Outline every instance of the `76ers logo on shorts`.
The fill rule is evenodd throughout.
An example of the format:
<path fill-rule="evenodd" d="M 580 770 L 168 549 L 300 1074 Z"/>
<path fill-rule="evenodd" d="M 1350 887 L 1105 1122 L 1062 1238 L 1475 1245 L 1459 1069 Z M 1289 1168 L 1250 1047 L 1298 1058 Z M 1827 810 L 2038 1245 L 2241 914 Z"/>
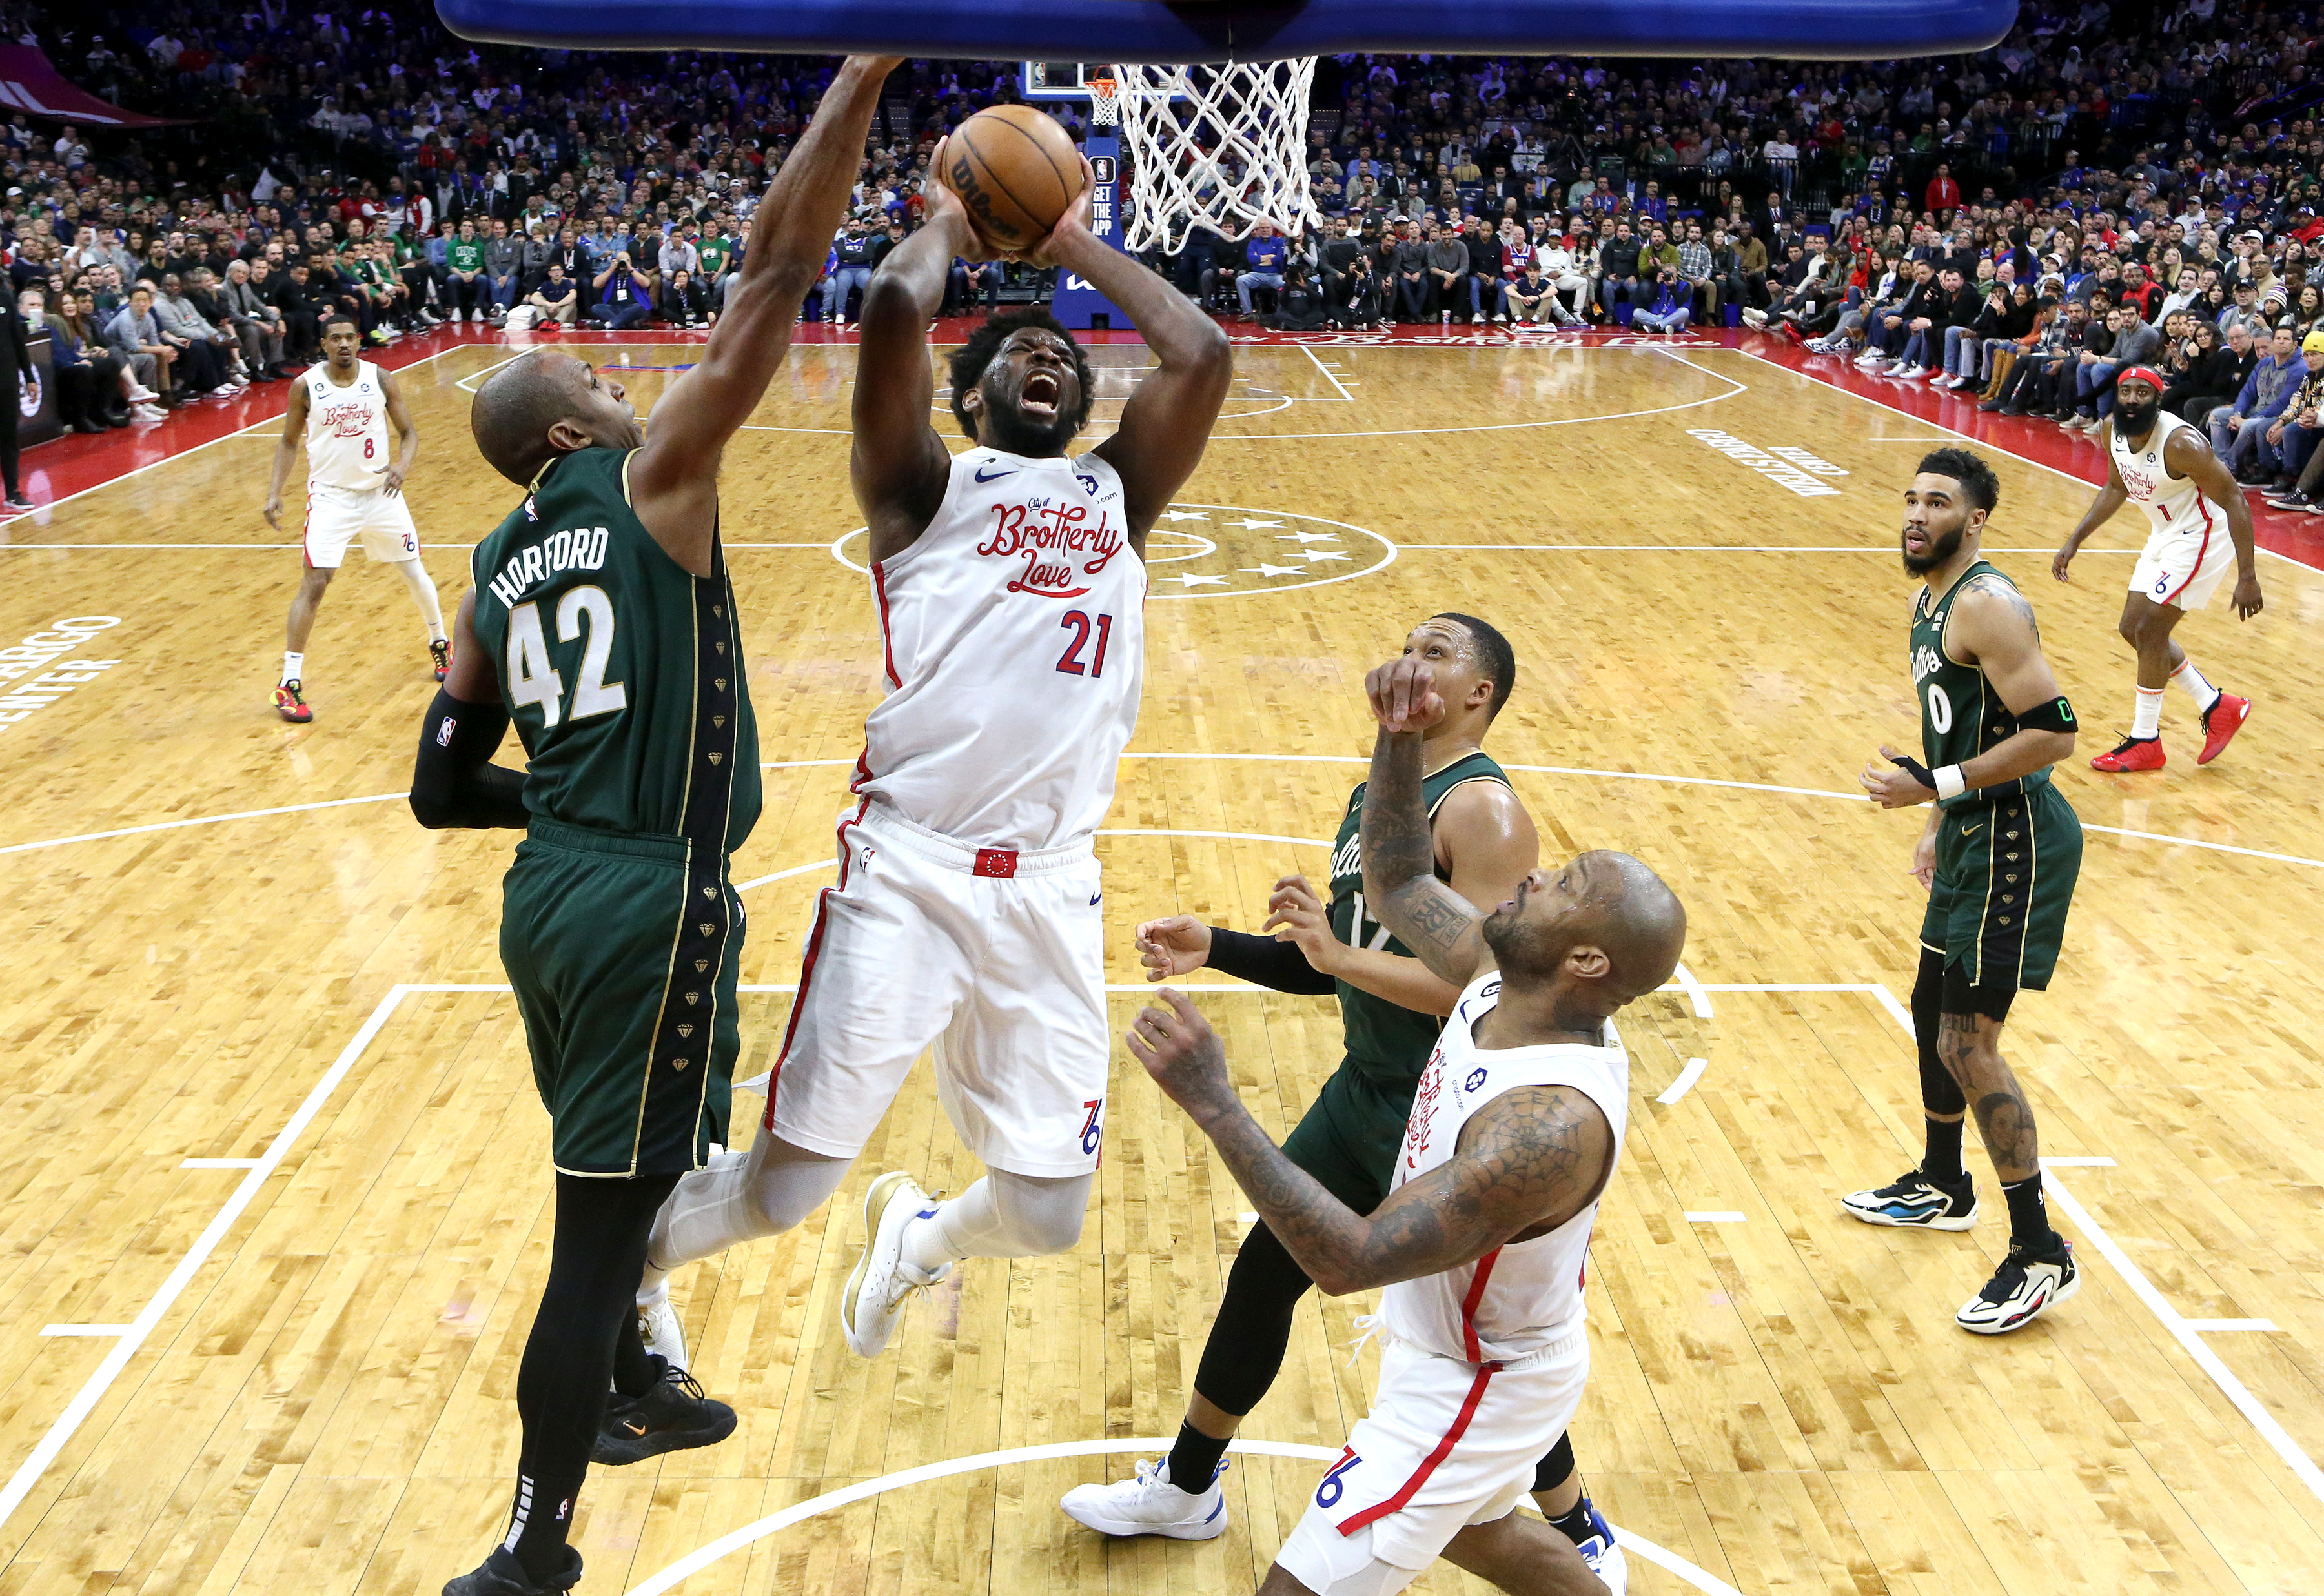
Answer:
<path fill-rule="evenodd" d="M 1320 1508 L 1328 1509 L 1335 1506 L 1344 1492 L 1344 1474 L 1363 1461 L 1351 1448 L 1344 1448 L 1342 1456 L 1323 1477 L 1314 1494 L 1314 1502 Z"/>
<path fill-rule="evenodd" d="M 1080 1134 L 1081 1148 L 1084 1154 L 1096 1155 L 1102 1143 L 1102 1116 L 1103 1099 L 1086 1101 L 1083 1105 L 1087 1112 Z"/>

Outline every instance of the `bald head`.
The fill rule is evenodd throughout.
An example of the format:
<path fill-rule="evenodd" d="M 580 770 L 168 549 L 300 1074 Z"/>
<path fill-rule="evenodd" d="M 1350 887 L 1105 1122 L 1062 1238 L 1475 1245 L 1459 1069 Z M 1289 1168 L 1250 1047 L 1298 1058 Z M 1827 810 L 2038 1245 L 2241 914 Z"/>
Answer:
<path fill-rule="evenodd" d="M 589 443 L 586 381 L 591 370 L 576 358 L 556 351 L 538 350 L 527 353 L 493 374 L 479 388 L 471 407 L 471 429 L 481 454 L 495 471 L 516 484 L 529 487 L 550 458 Z"/>
<path fill-rule="evenodd" d="M 1592 870 L 1593 889 L 1583 908 L 1591 936 L 1609 960 L 1609 969 L 1599 984 L 1611 1000 L 1608 1012 L 1665 985 L 1673 976 L 1683 949 L 1687 921 L 1683 906 L 1657 874 L 1635 857 L 1618 852 L 1600 852 L 1588 856 L 1594 865 L 1603 863 L 1604 871 Z M 1601 880 L 1607 884 L 1602 891 L 1595 885 Z"/>
<path fill-rule="evenodd" d="M 1638 996 L 1657 989 L 1671 977 L 1683 949 L 1686 913 L 1674 893 L 1648 866 L 1626 853 L 1599 850 L 1580 855 L 1563 867 L 1537 868 L 1520 882 L 1517 894 L 1486 918 L 1481 931 L 1508 986 L 1543 993 L 1567 1029 L 1602 1020 Z"/>

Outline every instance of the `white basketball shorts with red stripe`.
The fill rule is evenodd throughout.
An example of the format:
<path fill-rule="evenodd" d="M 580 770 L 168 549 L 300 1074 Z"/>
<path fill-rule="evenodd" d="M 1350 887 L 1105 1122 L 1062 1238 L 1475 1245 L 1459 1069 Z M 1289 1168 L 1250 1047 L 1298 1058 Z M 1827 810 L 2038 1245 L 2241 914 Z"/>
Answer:
<path fill-rule="evenodd" d="M 1565 1431 L 1579 1406 L 1590 1368 L 1587 1331 L 1579 1330 L 1515 1362 L 1480 1365 L 1439 1356 L 1388 1338 L 1371 1412 L 1355 1426 L 1340 1457 L 1320 1481 L 1300 1522 L 1275 1560 L 1314 1592 L 1330 1592 L 1337 1586 L 1391 1596 L 1427 1567 L 1462 1528 L 1506 1517 L 1531 1488 L 1536 1464 Z M 1385 1564 L 1404 1573 L 1402 1582 L 1362 1573 L 1366 1562 Z"/>
<path fill-rule="evenodd" d="M 1111 1042 L 1105 1004 L 1100 867 L 1088 840 L 1037 853 L 978 848 L 911 823 L 873 801 L 839 821 L 839 884 L 820 893 L 793 1011 L 769 1088 L 766 1126 L 790 1143 L 829 1156 L 853 1158 L 866 1145 L 922 1052 L 933 1048 L 937 1097 L 964 1142 L 988 1167 L 1038 1179 L 1086 1175 L 1099 1167 Z"/>
<path fill-rule="evenodd" d="M 2186 611 L 2201 610 L 2236 564 L 2234 544 L 2227 530 L 2224 513 L 2199 496 L 2195 502 L 2196 512 L 2151 532 L 2128 583 L 2129 592 L 2141 593 L 2158 605 L 2173 605 Z"/>

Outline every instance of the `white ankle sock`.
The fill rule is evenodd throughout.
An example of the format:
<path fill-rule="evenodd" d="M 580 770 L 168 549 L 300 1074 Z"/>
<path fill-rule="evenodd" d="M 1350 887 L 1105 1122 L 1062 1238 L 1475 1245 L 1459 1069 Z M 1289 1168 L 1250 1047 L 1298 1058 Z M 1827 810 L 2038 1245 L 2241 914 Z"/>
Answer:
<path fill-rule="evenodd" d="M 2190 657 L 2186 657 L 2172 674 L 2170 680 L 2186 689 L 2195 700 L 2199 711 L 2207 712 L 2220 695 L 2220 691 L 2206 678 Z"/>
<path fill-rule="evenodd" d="M 2137 700 L 2131 737 L 2142 739 L 2158 737 L 2164 693 L 2164 689 L 2140 686 L 2136 688 Z"/>
<path fill-rule="evenodd" d="M 294 682 L 302 681 L 303 663 L 303 653 L 285 652 L 281 682 L 286 684 Z"/>
<path fill-rule="evenodd" d="M 903 1233 L 901 1256 L 906 1264 L 930 1272 L 949 1262 L 976 1257 L 1015 1259 L 1070 1251 L 1079 1236 L 1093 1177 L 1033 1178 L 996 1171 L 974 1182 L 960 1197 L 940 1203 L 933 1217 L 914 1220 Z"/>

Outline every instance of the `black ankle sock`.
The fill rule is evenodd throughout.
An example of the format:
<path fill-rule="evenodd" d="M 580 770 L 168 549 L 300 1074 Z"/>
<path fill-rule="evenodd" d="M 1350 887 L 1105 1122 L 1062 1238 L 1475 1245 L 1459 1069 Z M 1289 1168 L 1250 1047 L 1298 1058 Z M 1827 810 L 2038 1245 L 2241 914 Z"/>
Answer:
<path fill-rule="evenodd" d="M 1924 1121 L 1926 1132 L 1926 1151 L 1921 1166 L 1923 1173 L 1932 1181 L 1944 1186 L 1957 1186 L 1966 1178 L 1960 1157 L 1964 1122 L 1960 1119 L 1942 1121 L 1931 1118 Z"/>
<path fill-rule="evenodd" d="M 509 1548 L 536 1583 L 561 1572 L 568 1563 L 567 1547 L 575 1500 L 581 1483 L 579 1476 L 562 1481 L 540 1481 L 529 1464 L 521 1466 L 517 1493 L 512 1509 Z"/>
<path fill-rule="evenodd" d="M 638 1315 L 634 1312 L 625 1315 L 625 1323 L 615 1342 L 613 1388 L 623 1397 L 632 1399 L 643 1395 L 662 1379 L 668 1362 L 659 1355 L 645 1353 Z"/>
<path fill-rule="evenodd" d="M 1577 1546 L 1589 1539 L 1595 1532 L 1590 1519 L 1590 1500 L 1585 1495 L 1578 1500 L 1574 1507 L 1563 1515 L 1547 1521 Z"/>
<path fill-rule="evenodd" d="M 1190 1495 L 1199 1495 L 1208 1490 L 1230 1442 L 1205 1435 L 1184 1421 L 1167 1460 L 1171 1483 Z"/>
<path fill-rule="evenodd" d="M 2001 1188 L 2007 1203 L 2011 1224 L 2011 1244 L 2037 1252 L 2047 1252 L 2055 1245 L 2056 1236 L 2046 1216 L 2041 1174 L 2037 1173 L 2021 1181 L 2003 1184 Z"/>

